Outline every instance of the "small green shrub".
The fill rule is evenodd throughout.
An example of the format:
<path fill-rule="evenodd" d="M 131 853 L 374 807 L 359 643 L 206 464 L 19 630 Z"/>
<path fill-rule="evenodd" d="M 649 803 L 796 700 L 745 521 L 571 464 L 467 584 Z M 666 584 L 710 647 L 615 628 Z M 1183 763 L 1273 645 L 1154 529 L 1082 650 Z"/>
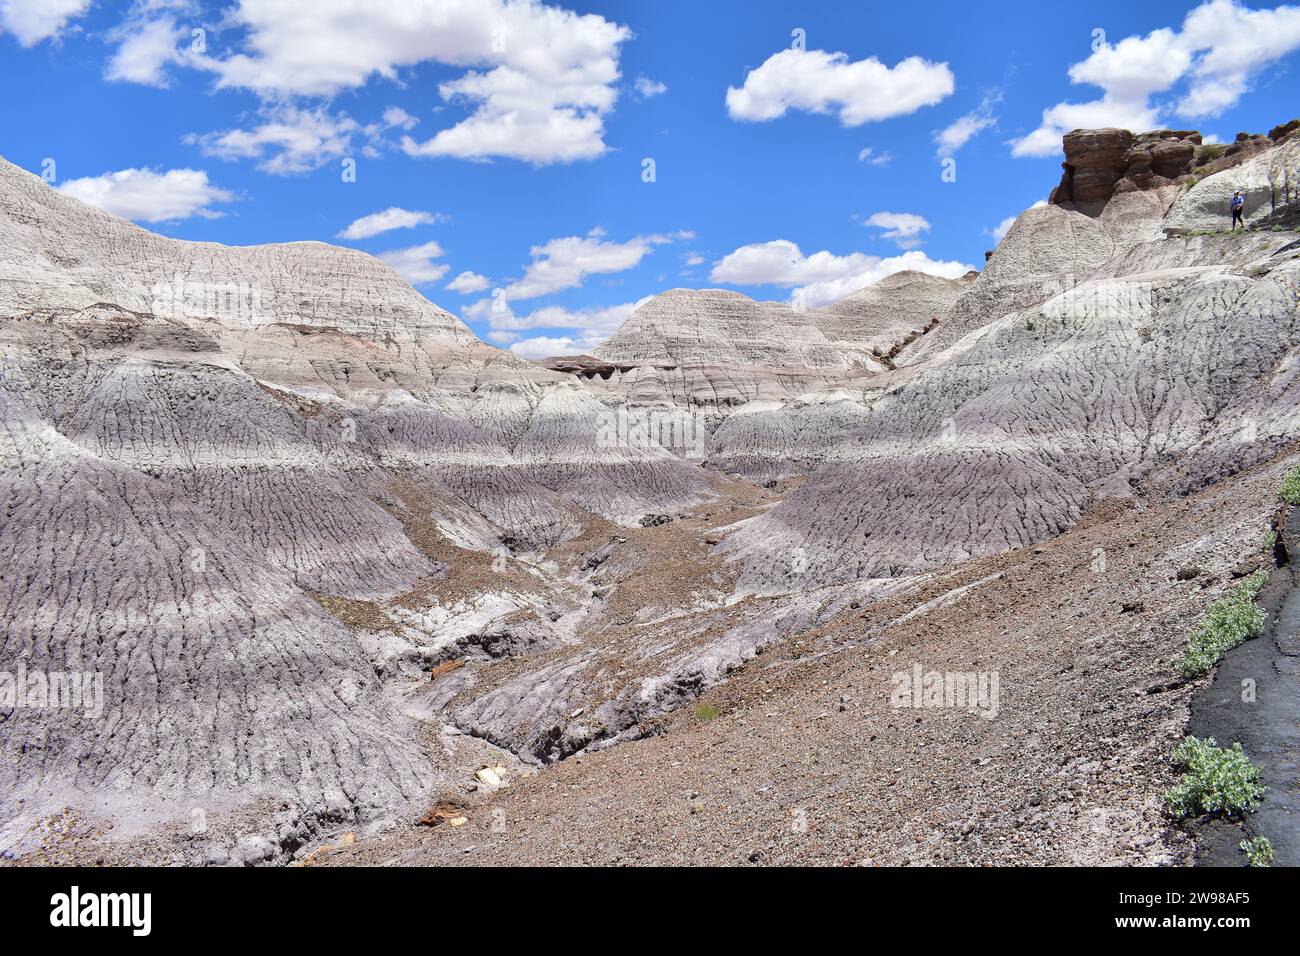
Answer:
<path fill-rule="evenodd" d="M 1199 165 L 1203 166 L 1212 162 L 1222 157 L 1227 147 L 1221 144 L 1206 144 L 1199 147 L 1195 156 L 1195 161 Z"/>
<path fill-rule="evenodd" d="M 1300 505 L 1300 467 L 1289 470 L 1278 490 L 1279 497 L 1289 505 Z"/>
<path fill-rule="evenodd" d="M 1263 548 L 1266 552 L 1270 552 L 1275 548 L 1278 537 L 1276 531 L 1269 529 L 1264 533 L 1262 541 Z"/>
<path fill-rule="evenodd" d="M 1174 750 L 1172 759 L 1175 766 L 1187 770 L 1180 782 L 1163 796 L 1171 812 L 1179 819 L 1198 814 L 1238 816 L 1257 808 L 1266 788 L 1260 782 L 1260 770 L 1250 762 L 1238 742 L 1227 749 L 1218 747 L 1213 737 L 1203 741 L 1193 736 L 1187 736 Z"/>
<path fill-rule="evenodd" d="M 696 706 L 694 711 L 696 718 L 702 721 L 710 721 L 720 716 L 720 710 L 712 704 L 703 703 Z"/>
<path fill-rule="evenodd" d="M 1207 671 L 1229 650 L 1263 632 L 1267 614 L 1254 602 L 1267 577 L 1266 571 L 1258 571 L 1247 578 L 1227 595 L 1212 604 L 1189 636 L 1187 650 L 1175 668 L 1181 677 L 1189 679 Z"/>
<path fill-rule="evenodd" d="M 1274 860 L 1274 850 L 1270 840 L 1264 836 L 1256 836 L 1241 841 L 1239 847 L 1247 857 L 1248 865 L 1254 867 L 1270 867 Z"/>

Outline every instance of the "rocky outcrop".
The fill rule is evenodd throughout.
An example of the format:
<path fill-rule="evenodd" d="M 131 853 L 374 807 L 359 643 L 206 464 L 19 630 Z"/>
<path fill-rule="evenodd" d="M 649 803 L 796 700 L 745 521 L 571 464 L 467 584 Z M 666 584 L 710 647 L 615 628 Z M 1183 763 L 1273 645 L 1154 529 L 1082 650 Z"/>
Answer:
<path fill-rule="evenodd" d="M 1286 205 L 1285 183 L 1290 182 L 1293 193 L 1300 191 L 1300 137 L 1289 136 L 1277 145 L 1255 151 L 1238 164 L 1207 176 L 1179 194 L 1163 224 L 1164 231 L 1170 235 L 1184 235 L 1197 232 L 1209 232 L 1229 229 L 1231 225 L 1230 203 L 1234 192 L 1239 190 L 1246 196 L 1245 217 L 1248 224 L 1271 214 L 1275 209 Z"/>
<path fill-rule="evenodd" d="M 1268 138 L 1275 143 L 1279 143 L 1293 134 L 1300 130 L 1300 119 L 1294 119 L 1286 123 L 1281 124 L 1271 129 L 1268 134 Z"/>
<path fill-rule="evenodd" d="M 1086 211 L 1102 206 L 1117 194 L 1186 184 L 1190 181 L 1238 167 L 1291 137 L 1300 126 L 1300 119 L 1275 127 L 1266 135 L 1240 132 L 1230 144 L 1203 144 L 1201 135 L 1194 131 L 1159 130 L 1136 135 L 1121 129 L 1076 130 L 1064 136 L 1063 145 L 1066 156 L 1061 183 L 1051 192 L 1050 203 L 1057 205 L 1075 205 Z"/>
<path fill-rule="evenodd" d="M 1191 172 L 1201 140 L 1200 134 L 1195 132 L 1163 130 L 1139 135 L 1126 158 L 1128 165 L 1116 187 L 1116 192 L 1126 192 L 1141 189 L 1150 189 L 1178 181 Z"/>
<path fill-rule="evenodd" d="M 617 371 L 628 371 L 633 367 L 629 365 L 621 367 L 600 360 L 590 355 L 577 355 L 575 356 L 557 356 L 539 360 L 539 364 L 551 370 L 576 376 L 583 379 L 590 379 L 597 376 L 606 381 Z"/>
<path fill-rule="evenodd" d="M 1193 171 L 1197 150 L 1202 141 L 1200 134 L 1193 131 L 1158 130 L 1136 136 L 1127 130 L 1102 129 L 1098 130 L 1076 130 L 1065 135 L 1063 143 L 1066 158 L 1061 183 L 1053 190 L 1049 202 L 1055 205 L 1103 205 L 1117 193 L 1154 189 L 1176 183 Z"/>
<path fill-rule="evenodd" d="M 1063 143 L 1066 158 L 1063 164 L 1064 174 L 1061 181 L 1049 198 L 1050 203 L 1058 205 L 1077 202 L 1103 203 L 1113 195 L 1115 186 L 1127 168 L 1126 158 L 1133 143 L 1133 133 L 1120 129 L 1076 130 L 1065 135 Z"/>

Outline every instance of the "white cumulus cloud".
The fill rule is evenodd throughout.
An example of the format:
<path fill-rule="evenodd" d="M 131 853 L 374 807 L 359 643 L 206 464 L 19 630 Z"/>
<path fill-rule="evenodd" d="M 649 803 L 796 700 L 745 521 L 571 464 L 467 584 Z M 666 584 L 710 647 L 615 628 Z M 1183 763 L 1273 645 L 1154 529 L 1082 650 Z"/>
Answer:
<path fill-rule="evenodd" d="M 419 225 L 445 221 L 447 217 L 442 214 L 408 210 L 398 207 L 390 208 L 358 218 L 337 234 L 338 238 L 355 240 L 368 238 L 389 231 L 401 228 L 409 228 Z"/>
<path fill-rule="evenodd" d="M 171 10 L 189 10 L 188 2 L 159 3 L 154 0 L 137 0 L 124 22 L 118 27 L 108 32 L 107 38 L 119 44 L 105 67 L 105 78 L 111 81 L 134 83 L 162 88 L 169 84 L 166 66 L 186 62 L 180 44 L 182 39 L 191 37 L 189 29 L 178 24 Z"/>
<path fill-rule="evenodd" d="M 932 260 L 925 253 L 915 250 L 894 257 L 884 258 L 856 252 L 841 256 L 822 250 L 806 257 L 796 244 L 786 239 L 743 246 L 720 260 L 711 272 L 709 281 L 737 285 L 772 285 L 793 289 L 792 300 L 811 308 L 830 304 L 887 276 L 902 271 L 918 271 L 949 278 L 957 278 L 972 270 L 973 266 L 955 261 Z"/>
<path fill-rule="evenodd" d="M 465 72 L 438 85 L 438 93 L 449 106 L 466 107 L 470 115 L 422 141 L 406 136 L 400 145 L 409 155 L 452 157 L 477 160 L 503 156 L 540 164 L 595 158 L 605 152 L 603 117 L 612 109 L 618 94 L 620 45 L 632 36 L 629 29 L 595 14 L 581 14 L 534 0 L 386 0 L 382 3 L 362 3 L 357 0 L 241 0 L 227 13 L 231 26 L 244 32 L 240 51 L 225 56 L 195 58 L 194 65 L 217 74 L 217 86 L 250 89 L 272 104 L 298 97 L 330 97 L 378 79 L 400 83 L 402 71 L 423 63 L 436 63 Z"/>
<path fill-rule="evenodd" d="M 354 138 L 360 133 L 375 133 L 374 127 L 367 130 L 349 116 L 332 114 L 324 107 L 307 109 L 291 105 L 278 105 L 261 111 L 264 121 L 248 129 L 239 128 L 202 134 L 188 134 L 185 142 L 198 146 L 204 154 L 227 160 L 253 159 L 258 161 L 258 167 L 268 173 L 284 175 L 312 171 L 328 162 L 355 153 Z"/>
<path fill-rule="evenodd" d="M 447 289 L 465 295 L 483 291 L 487 289 L 491 284 L 487 277 L 470 271 L 463 271 L 444 287 Z"/>
<path fill-rule="evenodd" d="M 936 104 L 954 92 L 954 76 L 946 63 L 933 63 L 918 56 L 906 58 L 891 68 L 874 57 L 852 62 L 844 52 L 832 53 L 820 50 L 787 49 L 773 55 L 759 67 L 749 72 L 741 88 L 729 87 L 726 96 L 727 111 L 734 120 L 765 121 L 779 118 L 791 109 L 817 113 L 836 113 L 843 126 L 849 127 L 911 113 L 923 107 Z"/>
<path fill-rule="evenodd" d="M 994 112 L 1002 97 L 999 91 L 986 95 L 977 108 L 965 114 L 945 128 L 936 132 L 934 138 L 937 145 L 937 154 L 941 159 L 952 156 L 980 132 L 997 124 L 997 119 Z"/>
<path fill-rule="evenodd" d="M 1139 132 L 1161 127 L 1169 110 L 1181 118 L 1194 119 L 1219 116 L 1249 90 L 1252 79 L 1282 57 L 1300 48 L 1300 7 L 1290 5 L 1253 11 L 1232 0 L 1208 0 L 1188 13 L 1180 29 L 1160 28 L 1144 36 L 1130 36 L 1114 44 L 1102 43 L 1088 58 L 1069 67 L 1071 82 L 1101 88 L 1101 98 L 1081 103 L 1061 102 L 1043 111 L 1040 127 L 1012 143 L 1015 156 L 1052 156 L 1060 153 L 1062 134 L 1076 128 L 1120 127 Z M 1159 94 L 1166 94 L 1181 84 L 1181 93 L 1171 100 L 1152 101 Z"/>
<path fill-rule="evenodd" d="M 534 336 L 517 342 L 510 346 L 510 351 L 522 357 L 530 359 L 537 359 L 561 355 L 582 353 L 584 347 L 574 338 L 567 336 Z"/>
<path fill-rule="evenodd" d="M 130 168 L 93 177 L 69 180 L 56 187 L 60 192 L 116 215 L 142 222 L 160 222 L 182 220 L 195 215 L 206 218 L 214 218 L 223 214 L 210 208 L 213 203 L 229 202 L 235 198 L 233 193 L 210 184 L 206 171 L 185 168 L 168 170 L 162 173 L 149 169 Z"/>
<path fill-rule="evenodd" d="M 910 213 L 879 212 L 872 215 L 866 220 L 866 224 L 883 230 L 882 236 L 895 242 L 902 248 L 914 248 L 922 243 L 921 234 L 931 228 L 930 223 L 922 216 Z"/>
<path fill-rule="evenodd" d="M 399 106 L 390 106 L 384 110 L 382 116 L 384 125 L 389 128 L 396 127 L 409 131 L 415 127 L 419 121 Z"/>
<path fill-rule="evenodd" d="M 640 74 L 636 79 L 634 84 L 634 88 L 640 98 L 644 99 L 648 99 L 666 92 L 668 88 L 664 83 L 652 80 Z"/>
<path fill-rule="evenodd" d="M 604 241 L 601 230 L 595 230 L 587 236 L 557 238 L 531 249 L 532 260 L 526 267 L 522 278 L 505 286 L 501 294 L 506 301 L 534 298 L 581 285 L 587 275 L 616 273 L 636 267 L 657 246 L 672 242 L 675 237 L 660 235 L 639 236 L 624 242 Z M 687 238 L 689 234 L 681 233 L 679 238 Z"/>
<path fill-rule="evenodd" d="M 464 311 L 467 318 L 486 320 L 491 328 L 488 337 L 502 344 L 515 343 L 510 349 L 526 357 L 591 352 L 617 331 L 634 311 L 653 297 L 647 296 L 636 301 L 607 306 L 572 310 L 559 306 L 548 306 L 534 310 L 525 315 L 515 315 L 504 301 L 488 299 L 481 300 Z M 563 334 L 548 333 L 543 335 L 521 337 L 519 332 L 538 329 L 555 330 Z"/>
<path fill-rule="evenodd" d="M 56 37 L 67 25 L 69 21 L 83 15 L 90 7 L 90 0 L 0 0 L 0 32 L 12 33 L 22 47 L 30 47 L 48 38 Z"/>
<path fill-rule="evenodd" d="M 857 158 L 859 162 L 863 162 L 873 166 L 881 167 L 889 164 L 893 158 L 892 154 L 888 151 L 876 153 L 873 147 L 868 146 L 859 151 Z"/>
<path fill-rule="evenodd" d="M 411 285 L 419 285 L 437 281 L 444 277 L 449 270 L 449 265 L 432 261 L 446 254 L 437 242 L 431 241 L 420 245 L 393 250 L 379 254 L 378 258 L 394 269 Z"/>

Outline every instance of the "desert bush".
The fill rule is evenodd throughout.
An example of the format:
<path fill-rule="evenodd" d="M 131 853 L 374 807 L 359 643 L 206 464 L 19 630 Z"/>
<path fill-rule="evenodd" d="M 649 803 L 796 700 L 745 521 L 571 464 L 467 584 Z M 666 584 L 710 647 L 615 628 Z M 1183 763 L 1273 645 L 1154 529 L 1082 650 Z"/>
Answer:
<path fill-rule="evenodd" d="M 1222 157 L 1226 148 L 1223 144 L 1206 144 L 1199 147 L 1196 153 L 1195 162 L 1200 166 L 1204 166 Z"/>
<path fill-rule="evenodd" d="M 720 712 L 718 708 L 711 704 L 703 703 L 696 706 L 694 713 L 698 720 L 705 721 L 710 721 L 720 716 Z"/>
<path fill-rule="evenodd" d="M 1260 772 L 1244 753 L 1239 743 L 1234 743 L 1231 748 L 1219 748 L 1214 738 L 1200 739 L 1189 735 L 1175 748 L 1172 758 L 1174 765 L 1186 771 L 1179 783 L 1164 794 L 1164 799 L 1173 815 L 1179 819 L 1198 814 L 1220 815 L 1237 817 L 1257 808 L 1266 788 L 1260 782 Z"/>
<path fill-rule="evenodd" d="M 1248 865 L 1254 867 L 1266 867 L 1271 866 L 1274 860 L 1274 850 L 1270 840 L 1264 836 L 1256 836 L 1241 841 L 1239 847 L 1247 857 Z"/>
<path fill-rule="evenodd" d="M 1279 497 L 1289 505 L 1300 505 L 1300 466 L 1290 470 L 1284 478 L 1278 490 Z"/>
<path fill-rule="evenodd" d="M 1176 668 L 1182 678 L 1191 678 L 1207 671 L 1230 649 L 1262 633 L 1267 615 L 1254 601 L 1267 578 L 1266 572 L 1258 570 L 1225 596 L 1212 604 L 1189 636 L 1187 650 Z"/>

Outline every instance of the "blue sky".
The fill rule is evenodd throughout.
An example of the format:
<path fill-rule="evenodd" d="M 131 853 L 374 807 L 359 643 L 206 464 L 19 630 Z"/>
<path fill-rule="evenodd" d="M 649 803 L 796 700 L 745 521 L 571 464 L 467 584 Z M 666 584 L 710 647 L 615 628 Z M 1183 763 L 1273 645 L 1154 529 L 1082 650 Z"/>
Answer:
<path fill-rule="evenodd" d="M 1231 2 L 899 3 L 678 2 L 518 3 L 507 0 L 230 0 L 216 5 L 187 0 L 0 0 L 1 154 L 68 192 L 173 237 L 241 244 L 312 239 L 342 243 L 386 258 L 432 300 L 461 316 L 485 339 L 530 356 L 591 350 L 645 297 L 668 288 L 722 286 L 758 297 L 817 307 L 905 266 L 954 276 L 979 264 L 1004 220 L 1045 197 L 1059 176 L 1060 131 L 1078 126 L 1191 127 L 1228 141 L 1240 130 L 1260 132 L 1299 114 L 1300 7 Z"/>

